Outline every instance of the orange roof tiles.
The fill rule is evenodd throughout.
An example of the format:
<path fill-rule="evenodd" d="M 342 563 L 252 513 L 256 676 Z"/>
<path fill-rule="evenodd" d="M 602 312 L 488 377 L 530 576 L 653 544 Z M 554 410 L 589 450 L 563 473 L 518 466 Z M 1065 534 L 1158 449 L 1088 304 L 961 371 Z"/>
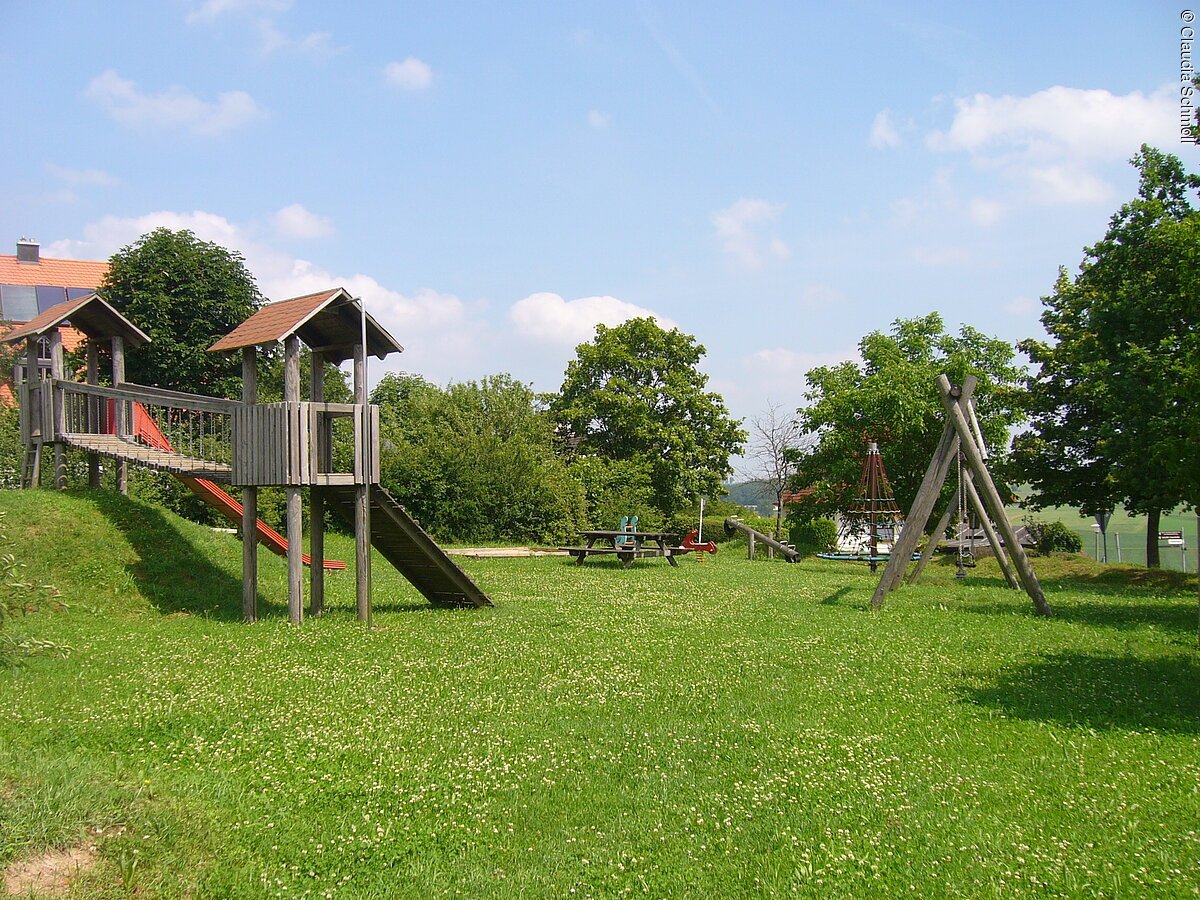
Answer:
<path fill-rule="evenodd" d="M 42 257 L 38 263 L 19 262 L 16 256 L 0 254 L 0 284 L 86 288 L 93 290 L 99 288 L 109 268 L 108 261 L 93 261 L 58 259 Z"/>

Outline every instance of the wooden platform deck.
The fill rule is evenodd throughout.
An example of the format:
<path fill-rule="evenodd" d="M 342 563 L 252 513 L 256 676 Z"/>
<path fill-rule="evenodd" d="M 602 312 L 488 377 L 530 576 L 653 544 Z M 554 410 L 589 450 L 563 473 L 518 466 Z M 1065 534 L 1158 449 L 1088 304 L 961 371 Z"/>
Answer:
<path fill-rule="evenodd" d="M 60 438 L 68 445 L 99 454 L 110 458 L 134 463 L 177 474 L 228 482 L 231 475 L 231 466 L 224 464 L 185 456 L 174 452 L 153 448 L 115 435 L 78 433 L 63 433 Z"/>

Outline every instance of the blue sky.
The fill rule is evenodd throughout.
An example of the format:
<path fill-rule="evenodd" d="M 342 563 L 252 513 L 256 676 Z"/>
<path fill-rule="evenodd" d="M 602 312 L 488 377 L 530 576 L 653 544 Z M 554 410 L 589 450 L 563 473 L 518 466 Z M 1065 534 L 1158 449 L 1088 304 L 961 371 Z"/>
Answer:
<path fill-rule="evenodd" d="M 737 417 L 800 404 L 808 367 L 851 357 L 860 336 L 893 320 L 935 311 L 1009 340 L 1040 334 L 1038 298 L 1050 290 L 1059 265 L 1074 267 L 1136 184 L 1127 161 L 1143 140 L 1178 154 L 1195 170 L 1195 147 L 1178 143 L 1181 6 L 1164 4 L 760 3 L 316 3 L 299 0 L 159 0 L 148 2 L 30 4 L 0 0 L 0 72 L 10 110 L 0 235 L 38 239 L 46 255 L 101 259 L 158 224 L 184 228 L 241 252 L 270 300 L 340 285 L 359 295 L 408 349 L 385 367 L 415 372 L 441 384 L 506 371 L 544 391 L 557 388 L 574 347 L 595 325 L 649 312 L 697 337 L 708 349 L 704 368 Z"/>

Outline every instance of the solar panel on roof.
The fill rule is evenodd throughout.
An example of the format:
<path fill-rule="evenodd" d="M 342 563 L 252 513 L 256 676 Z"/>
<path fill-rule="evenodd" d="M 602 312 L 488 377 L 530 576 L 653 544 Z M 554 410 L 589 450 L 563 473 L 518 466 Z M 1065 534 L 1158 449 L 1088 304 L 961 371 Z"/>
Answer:
<path fill-rule="evenodd" d="M 71 300 L 77 299 L 83 297 L 95 292 L 94 289 L 86 288 L 66 287 L 66 299 Z"/>
<path fill-rule="evenodd" d="M 64 302 L 68 298 L 66 289 L 62 287 L 44 286 L 36 286 L 37 308 L 39 313 L 45 311 L 56 304 Z"/>
<path fill-rule="evenodd" d="M 38 312 L 37 297 L 35 287 L 26 285 L 0 285 L 0 318 L 13 322 L 25 322 L 34 318 Z"/>

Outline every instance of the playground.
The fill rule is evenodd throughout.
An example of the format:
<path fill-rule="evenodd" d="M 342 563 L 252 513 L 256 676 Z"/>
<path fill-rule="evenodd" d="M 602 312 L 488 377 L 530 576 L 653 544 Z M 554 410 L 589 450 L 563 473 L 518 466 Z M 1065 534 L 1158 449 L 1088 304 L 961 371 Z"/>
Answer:
<path fill-rule="evenodd" d="M 1048 884 L 1063 894 L 1181 896 L 1200 886 L 1200 802 L 1194 790 L 1200 733 L 1194 586 L 1167 572 L 1126 580 L 1081 560 L 1039 559 L 1039 575 L 1057 616 L 1047 620 L 985 559 L 965 583 L 936 561 L 920 582 L 892 595 L 882 616 L 867 612 L 877 580 L 866 568 L 811 560 L 770 564 L 724 550 L 704 563 L 597 559 L 580 568 L 568 556 L 460 560 L 497 606 L 463 611 L 435 608 L 384 559 L 375 559 L 375 629 L 358 624 L 353 573 L 327 572 L 327 614 L 299 630 L 288 624 L 286 560 L 263 554 L 259 624 L 242 625 L 240 542 L 107 490 L 81 493 L 2 492 L 11 551 L 70 602 L 16 620 L 17 634 L 49 645 L 0 682 L 0 775 L 5 864 L 19 848 L 91 846 L 94 863 L 77 877 L 78 896 L 354 896 L 695 896 L 964 894 L 1044 897 Z M 352 560 L 353 541 L 331 533 L 329 555 Z"/>
<path fill-rule="evenodd" d="M 986 894 L 1184 894 L 1200 888 L 1200 799 L 1192 789 L 1200 732 L 1194 584 L 1176 573 L 1100 567 L 1079 556 L 1041 560 L 1036 576 L 1008 521 L 971 422 L 973 382 L 937 381 L 947 415 L 942 436 L 891 556 L 878 557 L 878 526 L 899 516 L 873 444 L 858 501 L 871 533 L 867 567 L 810 559 L 731 516 L 723 530 L 747 540 L 748 554 L 721 553 L 700 534 L 640 529 L 636 515 L 549 556 L 448 555 L 379 483 L 378 408 L 366 403 L 364 360 L 402 349 L 342 290 L 268 305 L 208 349 L 242 354 L 243 400 L 218 400 L 124 381 L 122 347 L 148 338 L 97 296 L 68 301 L 9 334 L 34 359 L 40 337 L 50 341 L 50 377 L 19 385 L 29 487 L 47 467 L 61 489 L 66 453 L 82 453 L 91 474 L 89 489 L 0 492 L 4 551 L 29 573 L 30 605 L 4 635 L 23 649 L 0 685 L 0 780 L 6 893 L 19 896 L 51 889 L 35 873 L 73 865 L 59 880 L 80 896 L 498 896 Z M 928 551 L 904 578 L 923 532 L 941 534 L 954 510 L 935 508 L 957 460 L 957 501 L 979 511 L 996 554 L 963 579 Z M 164 470 L 237 525 L 246 537 L 200 526 L 123 492 L 128 465 Z M 257 402 L 258 348 L 284 344 L 283 403 Z M 86 382 L 66 377 L 58 327 L 67 317 L 90 341 Z M 323 361 L 354 361 L 354 403 L 325 403 L 319 375 Z M 288 504 L 285 535 L 257 520 L 258 487 L 283 487 Z M 313 350 L 311 400 L 299 400 L 299 343 Z M 113 386 L 98 384 L 98 347 L 109 346 Z M 325 533 L 325 510 L 341 515 L 351 534 Z M 99 458 L 109 458 L 117 490 L 100 487 Z M 754 560 L 759 543 L 787 566 Z"/>

